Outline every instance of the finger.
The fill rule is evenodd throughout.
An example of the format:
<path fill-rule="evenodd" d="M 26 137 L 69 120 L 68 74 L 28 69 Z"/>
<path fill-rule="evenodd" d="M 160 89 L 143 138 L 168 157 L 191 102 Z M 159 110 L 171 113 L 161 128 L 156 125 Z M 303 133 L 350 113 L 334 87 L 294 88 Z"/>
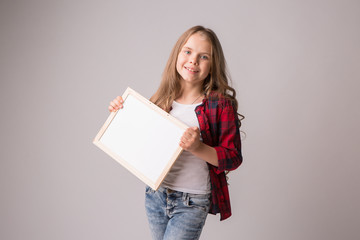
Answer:
<path fill-rule="evenodd" d="M 118 109 L 119 107 L 119 106 L 115 101 L 111 101 L 110 104 L 110 106 L 114 108 L 114 109 Z"/>
<path fill-rule="evenodd" d="M 116 98 L 116 100 L 115 98 L 112 102 L 116 105 L 119 106 L 123 103 L 121 101 Z"/>
<path fill-rule="evenodd" d="M 109 106 L 108 109 L 111 113 L 112 112 L 117 111 L 111 106 Z"/>
<path fill-rule="evenodd" d="M 185 148 L 187 148 L 192 145 L 195 141 L 199 134 L 192 128 L 188 128 L 183 134 L 180 140 L 181 141 L 182 141 L 185 146 Z"/>
<path fill-rule="evenodd" d="M 118 106 L 112 102 L 110 102 L 109 108 L 108 106 L 109 111 L 114 112 L 118 110 L 119 108 L 119 106 Z"/>
<path fill-rule="evenodd" d="M 195 129 L 189 128 L 185 131 L 185 135 L 186 134 L 190 136 L 192 136 L 196 134 L 197 133 L 193 130 Z"/>
<path fill-rule="evenodd" d="M 185 150 L 189 149 L 188 148 L 188 145 L 181 141 L 180 140 L 179 146 Z"/>
<path fill-rule="evenodd" d="M 195 126 L 190 128 L 196 132 L 199 131 L 199 128 Z"/>
<path fill-rule="evenodd" d="M 181 139 L 184 141 L 190 141 L 193 137 L 193 135 L 191 133 L 185 132 L 182 137 Z"/>
<path fill-rule="evenodd" d="M 117 109 L 122 108 L 123 108 L 123 101 L 121 97 L 119 98 L 121 99 L 116 98 L 109 104 L 111 105 L 115 108 Z"/>
<path fill-rule="evenodd" d="M 186 130 L 187 135 L 188 133 L 191 138 L 196 138 L 199 134 L 199 129 L 196 127 L 191 127 L 193 128 L 189 128 L 187 132 Z"/>
<path fill-rule="evenodd" d="M 124 102 L 121 96 L 119 96 L 114 99 L 114 100 L 117 104 L 117 105 L 121 106 L 123 103 Z"/>
<path fill-rule="evenodd" d="M 194 138 L 196 137 L 192 137 L 192 136 L 188 138 L 186 137 L 182 137 L 181 140 L 185 145 L 189 147 L 190 146 L 194 143 L 196 139 Z"/>
<path fill-rule="evenodd" d="M 119 102 L 123 103 L 123 98 L 121 96 L 117 96 L 116 98 Z"/>
<path fill-rule="evenodd" d="M 183 138 L 180 139 L 180 141 L 186 145 L 190 145 L 189 144 L 191 141 L 191 139 L 188 139 L 183 137 Z"/>
<path fill-rule="evenodd" d="M 179 145 L 182 149 L 186 150 L 184 145 L 181 141 L 179 144 Z"/>
<path fill-rule="evenodd" d="M 200 129 L 197 127 L 192 127 L 191 130 L 192 128 L 194 135 L 195 133 L 195 137 L 200 136 Z"/>

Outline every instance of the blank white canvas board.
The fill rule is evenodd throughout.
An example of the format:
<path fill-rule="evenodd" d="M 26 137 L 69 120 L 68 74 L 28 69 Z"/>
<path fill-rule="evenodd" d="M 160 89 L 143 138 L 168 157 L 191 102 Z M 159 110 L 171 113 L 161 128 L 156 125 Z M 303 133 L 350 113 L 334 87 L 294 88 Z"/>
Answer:
<path fill-rule="evenodd" d="M 123 108 L 111 114 L 93 142 L 152 188 L 157 189 L 182 150 L 179 146 L 180 139 L 187 126 L 156 106 L 152 103 L 133 90 L 128 88 L 123 96 L 124 101 Z"/>

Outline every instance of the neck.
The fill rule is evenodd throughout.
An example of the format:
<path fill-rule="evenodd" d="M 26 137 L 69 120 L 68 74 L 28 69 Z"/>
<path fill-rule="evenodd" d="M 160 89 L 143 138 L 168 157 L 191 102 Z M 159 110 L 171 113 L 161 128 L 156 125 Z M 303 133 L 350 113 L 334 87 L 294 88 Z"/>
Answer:
<path fill-rule="evenodd" d="M 182 88 L 181 95 L 175 100 L 178 102 L 184 104 L 192 104 L 197 103 L 202 101 L 203 97 L 203 93 L 201 87 L 201 85 L 197 87 L 195 86 L 182 86 Z"/>

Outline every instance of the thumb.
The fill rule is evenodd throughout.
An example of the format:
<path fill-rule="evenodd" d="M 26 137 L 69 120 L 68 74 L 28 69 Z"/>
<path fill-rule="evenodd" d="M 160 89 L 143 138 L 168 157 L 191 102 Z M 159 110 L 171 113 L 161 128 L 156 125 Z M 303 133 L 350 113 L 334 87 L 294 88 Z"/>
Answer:
<path fill-rule="evenodd" d="M 191 127 L 191 129 L 195 130 L 193 131 L 198 131 L 200 129 L 197 127 Z"/>

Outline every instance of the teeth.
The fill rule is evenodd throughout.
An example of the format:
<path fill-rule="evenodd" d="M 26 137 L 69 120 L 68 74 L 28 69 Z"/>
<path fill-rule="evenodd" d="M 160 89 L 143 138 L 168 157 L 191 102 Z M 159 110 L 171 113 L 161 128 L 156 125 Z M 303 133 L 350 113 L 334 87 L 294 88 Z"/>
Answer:
<path fill-rule="evenodd" d="M 185 67 L 186 69 L 192 72 L 198 72 L 196 71 L 195 71 L 189 68 Z"/>

